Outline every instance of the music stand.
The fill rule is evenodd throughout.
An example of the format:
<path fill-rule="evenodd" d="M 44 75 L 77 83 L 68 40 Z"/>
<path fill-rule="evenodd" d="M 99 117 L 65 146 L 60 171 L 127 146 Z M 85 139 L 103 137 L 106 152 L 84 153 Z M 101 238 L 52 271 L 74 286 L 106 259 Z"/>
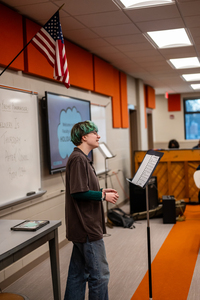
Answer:
<path fill-rule="evenodd" d="M 114 157 L 117 156 L 113 154 L 106 144 L 107 143 L 101 142 L 103 143 L 99 143 L 99 147 L 98 148 L 103 155 L 105 159 L 105 188 L 107 188 L 107 174 L 108 170 L 107 165 L 107 159 L 109 159 Z M 108 202 L 106 202 L 106 203 L 107 215 L 108 213 Z"/>
<path fill-rule="evenodd" d="M 149 211 L 148 190 L 148 182 L 150 179 L 156 167 L 164 153 L 155 151 L 153 150 L 148 150 L 140 166 L 132 180 L 132 181 L 127 178 L 126 179 L 133 184 L 134 184 L 143 188 L 146 188 L 146 200 L 147 220 L 147 235 L 148 255 L 148 261 L 149 281 L 149 299 L 152 300 L 152 286 L 151 265 L 151 257 L 150 238 L 150 234 L 149 215 Z"/>

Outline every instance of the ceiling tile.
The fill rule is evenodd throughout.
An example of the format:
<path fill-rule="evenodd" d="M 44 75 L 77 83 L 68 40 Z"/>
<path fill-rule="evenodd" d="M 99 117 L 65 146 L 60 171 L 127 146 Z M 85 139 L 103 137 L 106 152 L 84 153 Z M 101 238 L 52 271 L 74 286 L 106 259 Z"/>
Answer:
<path fill-rule="evenodd" d="M 16 0 L 18 1 L 14 0 L 2 0 L 1 2 L 6 4 L 12 7 L 16 8 L 20 6 L 25 6 L 33 4 L 37 4 L 41 3 L 41 0 Z M 51 2 L 48 0 L 43 0 L 42 2 L 44 3 L 45 2 Z"/>
<path fill-rule="evenodd" d="M 136 24 L 141 31 L 145 33 L 149 31 L 166 30 L 180 28 L 184 28 L 185 26 L 185 25 L 182 19 L 180 17 L 178 18 L 166 19 L 162 19 L 154 21 L 150 21 L 138 22 Z"/>
<path fill-rule="evenodd" d="M 122 60 L 122 61 L 126 61 L 134 63 L 130 58 L 125 55 L 125 54 L 118 51 L 119 52 L 110 53 L 109 56 L 109 61 L 116 61 L 118 62 Z M 99 51 L 101 51 L 100 49 Z M 98 50 L 97 51 L 98 53 Z"/>
<path fill-rule="evenodd" d="M 133 67 L 131 68 L 129 64 L 123 65 L 125 64 L 121 64 L 119 61 L 117 67 L 121 70 L 122 70 L 131 75 L 133 72 L 139 74 L 144 74 L 145 72 L 146 71 L 142 68 L 138 66 L 139 67 Z M 136 78 L 140 78 L 142 77 L 136 76 Z"/>
<path fill-rule="evenodd" d="M 83 25 L 78 21 L 74 18 L 72 17 L 61 17 L 60 15 L 60 20 L 62 27 L 63 34 L 64 34 L 64 30 L 70 30 L 83 29 L 84 27 L 84 25 Z"/>
<path fill-rule="evenodd" d="M 146 50 L 136 51 L 126 52 L 126 55 L 129 57 L 133 58 L 138 59 L 138 57 L 149 57 L 149 56 L 153 57 L 157 54 L 157 50 L 155 49 L 151 49 L 153 50 Z"/>
<path fill-rule="evenodd" d="M 195 28 L 190 28 L 189 30 L 191 33 L 193 37 L 193 38 L 200 37 L 200 27 L 193 27 Z"/>
<path fill-rule="evenodd" d="M 85 28 L 77 30 L 63 30 L 63 33 L 64 37 L 73 41 L 75 41 L 79 43 L 79 41 L 81 42 L 83 40 L 88 40 L 98 38 L 98 37 L 94 32 L 89 29 Z"/>
<path fill-rule="evenodd" d="M 21 10 L 20 11 L 20 13 L 30 18 L 31 19 L 36 21 L 42 24 L 44 24 L 51 18 L 58 8 L 56 5 L 51 2 L 43 2 L 45 3 L 40 3 L 28 5 L 17 7 L 17 11 Z M 43 22 L 39 22 L 42 20 L 43 20 Z"/>
<path fill-rule="evenodd" d="M 186 47 L 173 48 L 163 49 L 159 49 L 159 51 L 166 59 L 175 58 L 192 57 L 197 55 L 197 54 L 194 47 L 193 46 L 190 46 Z"/>
<path fill-rule="evenodd" d="M 159 62 L 163 62 L 163 60 L 167 61 L 166 60 L 158 51 L 153 53 L 155 54 L 154 55 L 148 56 L 143 56 L 139 57 L 137 56 L 136 58 L 138 63 L 151 63 L 151 64 Z M 127 56 L 127 53 L 126 54 Z"/>
<path fill-rule="evenodd" d="M 144 43 L 130 44 L 119 45 L 115 47 L 118 49 L 126 53 L 127 52 L 133 51 L 146 50 L 150 50 L 154 47 L 149 43 L 148 42 Z"/>
<path fill-rule="evenodd" d="M 98 38 L 94 39 L 86 40 L 84 39 L 80 41 L 81 46 L 86 47 L 84 48 L 88 48 L 92 51 L 97 48 L 102 47 L 109 46 L 109 44 L 104 40 L 100 38 Z"/>
<path fill-rule="evenodd" d="M 63 3 L 64 2 L 65 4 L 63 8 L 63 10 L 65 10 L 70 14 L 74 16 L 83 15 L 93 14 L 105 12 L 114 11 L 119 11 L 119 10 L 115 4 L 111 1 L 105 0 L 96 1 L 92 0 L 82 1 L 84 0 L 79 1 L 75 0 L 63 0 L 59 1 L 55 0 L 50 1 L 59 4 L 60 7 Z"/>
<path fill-rule="evenodd" d="M 100 49 L 95 49 L 94 51 L 94 55 L 95 54 L 100 57 L 101 57 L 105 60 L 112 64 L 114 63 L 112 62 L 118 60 L 122 61 L 126 61 L 127 63 L 127 57 L 122 54 L 124 53 L 121 53 L 121 55 L 118 53 L 101 53 Z M 116 63 L 115 66 L 116 68 Z"/>
<path fill-rule="evenodd" d="M 139 66 L 135 63 L 131 61 L 127 58 L 126 59 L 122 59 L 118 60 L 117 67 L 123 70 L 126 70 L 127 73 L 131 71 L 131 70 L 140 71 L 145 71 L 144 69 Z M 109 61 L 112 62 L 112 59 Z"/>
<path fill-rule="evenodd" d="M 141 33 L 140 32 L 136 26 L 134 24 L 130 23 L 128 24 L 123 24 L 112 26 L 107 26 L 97 27 L 93 28 L 93 31 L 97 33 L 99 36 L 104 37 L 112 37 L 125 35 L 129 35 L 137 33 Z"/>
<path fill-rule="evenodd" d="M 167 66 L 168 64 L 164 58 L 163 60 L 154 61 L 156 60 L 150 61 L 138 61 L 138 64 L 140 64 L 140 66 L 147 67 L 152 67 L 150 68 L 154 69 L 154 67 L 161 67 L 163 68 Z"/>
<path fill-rule="evenodd" d="M 161 70 L 157 70 L 159 71 L 152 69 L 150 73 L 155 75 L 156 76 L 160 76 L 158 77 L 163 78 L 168 77 L 173 75 L 177 75 L 176 72 L 176 70 L 172 68 L 164 69 L 164 68 Z"/>
<path fill-rule="evenodd" d="M 98 49 L 98 53 L 103 55 L 104 54 L 112 55 L 114 53 L 119 53 L 119 50 L 112 46 L 105 46 L 103 47 L 99 47 Z M 95 50 L 96 52 L 96 49 Z"/>
<path fill-rule="evenodd" d="M 192 0 L 179 0 L 179 4 L 180 3 L 190 2 Z M 195 0 L 198 1 L 200 0 Z"/>
<path fill-rule="evenodd" d="M 126 24 L 131 23 L 131 22 L 128 17 L 121 12 L 122 11 L 119 11 L 115 12 L 110 12 L 95 14 L 91 14 L 87 15 L 77 16 L 77 19 L 86 26 L 90 28 L 92 27 L 105 26 L 113 25 Z"/>
<path fill-rule="evenodd" d="M 142 35 L 140 34 L 137 34 L 133 35 L 123 35 L 112 37 L 108 37 L 104 39 L 110 43 L 110 44 L 115 45 L 132 44 L 140 43 L 145 42 L 146 42 L 146 38 Z"/>
<path fill-rule="evenodd" d="M 176 70 L 176 73 L 179 75 L 186 73 L 187 74 L 196 73 L 200 73 L 200 68 L 185 68 L 187 69 L 182 69 Z"/>
<path fill-rule="evenodd" d="M 200 2 L 198 1 L 188 1 L 190 2 L 179 3 L 178 5 L 180 9 L 183 16 L 191 16 L 195 15 L 200 14 Z"/>
<path fill-rule="evenodd" d="M 200 57 L 200 44 L 198 44 L 195 46 L 198 52 L 198 57 Z"/>
<path fill-rule="evenodd" d="M 160 72 L 162 73 L 164 69 L 166 73 L 167 72 L 167 68 L 171 74 L 171 68 L 169 64 L 168 63 L 168 67 L 166 64 L 165 67 L 161 66 L 156 66 L 156 65 L 152 67 L 153 66 L 147 66 L 149 65 L 144 66 L 144 69 L 148 71 L 149 72 L 151 72 L 155 74 L 155 72 Z"/>
<path fill-rule="evenodd" d="M 126 14 L 131 18 L 134 23 L 138 22 L 158 20 L 173 18 L 177 18 L 180 17 L 179 11 L 178 10 L 175 4 L 170 5 L 160 6 L 155 7 L 151 7 L 139 9 L 130 10 L 126 10 Z"/>
<path fill-rule="evenodd" d="M 134 70 L 133 70 L 129 72 L 129 75 L 134 76 L 132 77 L 143 79 L 143 77 L 147 76 L 145 75 L 151 76 L 152 79 L 152 75 L 149 75 L 149 73 L 144 71 L 138 72 L 140 71 Z"/>
<path fill-rule="evenodd" d="M 185 19 L 187 27 L 191 28 L 200 26 L 200 15 L 196 15 L 196 16 L 185 17 L 184 19 Z"/>

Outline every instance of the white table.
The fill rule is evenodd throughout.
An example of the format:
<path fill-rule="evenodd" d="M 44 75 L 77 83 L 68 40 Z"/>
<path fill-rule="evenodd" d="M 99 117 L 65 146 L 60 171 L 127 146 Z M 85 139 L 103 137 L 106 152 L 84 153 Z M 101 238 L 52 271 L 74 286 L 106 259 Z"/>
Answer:
<path fill-rule="evenodd" d="M 61 300 L 60 277 L 59 255 L 58 240 L 58 228 L 61 224 L 61 221 L 52 221 L 48 224 L 34 232 L 20 231 L 14 231 L 10 230 L 11 227 L 18 224 L 25 220 L 0 220 L 0 270 L 1 270 L 7 267 L 29 253 L 42 245 L 47 242 L 49 242 L 49 246 L 51 266 L 52 281 L 53 285 L 54 300 Z"/>

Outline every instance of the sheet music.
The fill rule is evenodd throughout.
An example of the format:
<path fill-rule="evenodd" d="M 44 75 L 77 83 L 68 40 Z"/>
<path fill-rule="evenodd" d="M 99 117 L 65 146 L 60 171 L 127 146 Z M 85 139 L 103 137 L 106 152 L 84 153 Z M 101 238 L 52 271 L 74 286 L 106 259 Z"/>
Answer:
<path fill-rule="evenodd" d="M 143 187 L 144 187 L 153 171 L 156 165 L 160 158 L 159 156 L 152 155 L 146 154 L 146 155 L 140 166 L 140 167 L 133 178 L 131 182 L 136 185 Z"/>

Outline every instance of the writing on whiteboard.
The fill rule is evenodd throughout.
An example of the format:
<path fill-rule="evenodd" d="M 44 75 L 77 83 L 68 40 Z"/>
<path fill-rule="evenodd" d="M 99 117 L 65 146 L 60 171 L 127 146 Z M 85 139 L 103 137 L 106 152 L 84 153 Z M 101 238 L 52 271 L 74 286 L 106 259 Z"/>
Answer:
<path fill-rule="evenodd" d="M 25 105 L 23 105 L 17 102 L 20 102 L 20 99 L 10 99 L 12 100 L 9 103 L 5 101 L 7 100 L 2 100 L 0 104 L 0 109 L 5 112 L 13 112 L 28 113 L 29 111 L 27 106 Z"/>
<path fill-rule="evenodd" d="M 22 134 L 26 128 L 24 125 L 24 121 L 25 114 L 29 114 L 29 108 L 24 101 L 20 101 L 20 99 L 0 99 L 0 140 L 2 157 L 1 160 L 1 165 L 6 172 L 5 177 L 9 182 L 21 178 L 27 174 L 27 162 L 31 159 L 31 155 L 29 150 L 27 146 L 27 136 L 26 138 L 27 133 Z M 28 120 L 28 116 L 25 118 Z M 24 117 L 21 117 L 22 114 Z"/>
<path fill-rule="evenodd" d="M 37 95 L 29 92 L 16 90 L 10 87 L 1 88 L 0 85 L 0 168 L 1 177 L 0 184 L 0 209 L 5 206 L 26 199 L 27 195 L 30 191 L 34 191 L 36 195 L 40 194 L 41 184 L 41 173 L 39 141 L 38 122 L 38 102 Z"/>

